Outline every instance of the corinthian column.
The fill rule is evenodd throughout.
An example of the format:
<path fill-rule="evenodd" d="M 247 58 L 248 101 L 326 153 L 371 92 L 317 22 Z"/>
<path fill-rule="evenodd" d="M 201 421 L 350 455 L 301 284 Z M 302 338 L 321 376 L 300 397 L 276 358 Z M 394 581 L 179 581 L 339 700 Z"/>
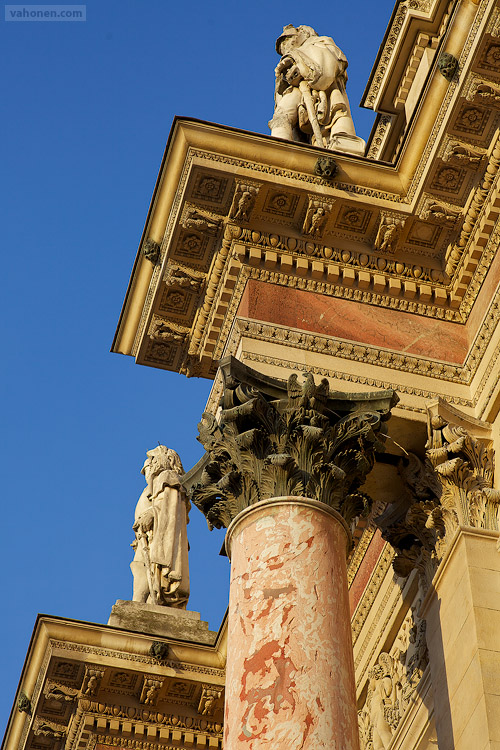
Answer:
<path fill-rule="evenodd" d="M 345 557 L 351 546 L 350 523 L 368 507 L 371 500 L 358 490 L 374 462 L 375 451 L 383 450 L 383 425 L 395 400 L 392 391 L 364 394 L 330 394 L 326 379 L 316 386 L 311 374 L 301 384 L 295 374 L 287 382 L 264 377 L 231 358 L 221 363 L 225 386 L 218 420 L 205 413 L 199 427 L 200 437 L 207 454 L 183 480 L 191 487 L 191 499 L 205 514 L 210 527 L 228 527 L 226 546 L 231 565 L 224 743 L 226 750 L 255 750 L 259 748 L 315 750 L 358 750 L 359 744 Z"/>

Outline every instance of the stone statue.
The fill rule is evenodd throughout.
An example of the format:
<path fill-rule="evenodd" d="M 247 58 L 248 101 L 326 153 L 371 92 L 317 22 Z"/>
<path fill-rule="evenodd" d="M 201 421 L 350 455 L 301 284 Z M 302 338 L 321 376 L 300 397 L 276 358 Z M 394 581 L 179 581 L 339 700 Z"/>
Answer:
<path fill-rule="evenodd" d="M 356 137 L 348 100 L 345 89 L 347 78 L 346 70 L 348 63 L 344 54 L 330 37 L 320 36 L 310 27 L 287 25 L 276 43 L 276 49 L 281 58 L 276 69 L 275 108 L 273 117 L 269 124 L 273 136 L 289 140 L 307 142 L 313 145 L 356 153 L 364 153 L 364 141 Z"/>
<path fill-rule="evenodd" d="M 142 469 L 147 485 L 140 497 L 136 507 L 134 529 L 137 538 L 132 545 L 136 551 L 131 567 L 134 579 L 133 601 L 143 602 L 181 608 L 185 608 L 189 597 L 188 544 L 186 529 L 190 505 L 180 481 L 180 477 L 184 472 L 179 456 L 176 452 L 160 444 L 157 448 L 147 452 L 147 458 Z"/>

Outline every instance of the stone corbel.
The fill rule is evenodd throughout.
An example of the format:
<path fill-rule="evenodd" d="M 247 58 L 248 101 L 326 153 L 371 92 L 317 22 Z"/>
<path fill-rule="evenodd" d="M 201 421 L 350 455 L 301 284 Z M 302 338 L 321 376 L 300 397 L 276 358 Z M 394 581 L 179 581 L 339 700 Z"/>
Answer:
<path fill-rule="evenodd" d="M 212 685 L 203 684 L 202 687 L 202 691 L 198 706 L 198 713 L 204 716 L 213 716 L 219 705 L 223 693 L 223 689 Z"/>
<path fill-rule="evenodd" d="M 194 207 L 190 207 L 188 206 L 185 211 L 180 225 L 186 229 L 195 230 L 199 232 L 214 236 L 217 235 L 222 223 L 222 217 L 213 215 L 205 211 L 201 211 Z"/>
<path fill-rule="evenodd" d="M 169 264 L 163 278 L 163 281 L 166 287 L 171 287 L 186 288 L 194 292 L 199 293 L 203 286 L 206 277 L 205 273 L 189 267 L 176 264 Z"/>
<path fill-rule="evenodd" d="M 442 157 L 443 161 L 461 165 L 471 169 L 477 169 L 485 157 L 487 153 L 485 149 L 474 146 L 454 139 L 447 144 Z"/>
<path fill-rule="evenodd" d="M 443 202 L 437 201 L 432 198 L 427 198 L 426 202 L 425 202 L 420 214 L 420 219 L 424 221 L 432 221 L 449 226 L 454 226 L 459 218 L 462 216 L 462 210 L 456 207 L 450 205 Z"/>
<path fill-rule="evenodd" d="M 334 201 L 330 200 L 319 199 L 315 196 L 308 196 L 308 205 L 304 221 L 302 227 L 302 234 L 315 238 L 320 238 L 323 234 L 329 216 L 331 212 Z"/>
<path fill-rule="evenodd" d="M 47 700 L 54 701 L 59 703 L 70 702 L 74 700 L 78 694 L 79 690 L 70 688 L 52 681 L 48 681 L 44 688 L 44 695 Z"/>
<path fill-rule="evenodd" d="M 496 109 L 500 109 L 500 86 L 492 81 L 486 80 L 474 74 L 468 84 L 466 94 L 466 99 L 469 101 L 475 101 L 478 103 L 482 103 L 486 106 Z"/>
<path fill-rule="evenodd" d="M 42 736 L 52 740 L 62 740 L 65 738 L 67 731 L 67 727 L 38 717 L 36 717 L 33 726 L 33 734 L 36 736 Z"/>

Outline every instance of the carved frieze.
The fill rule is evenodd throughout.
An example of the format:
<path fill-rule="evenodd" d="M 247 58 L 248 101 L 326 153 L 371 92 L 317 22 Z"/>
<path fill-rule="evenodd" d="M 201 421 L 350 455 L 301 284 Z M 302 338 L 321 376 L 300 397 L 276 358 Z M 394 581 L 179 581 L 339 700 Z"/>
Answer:
<path fill-rule="evenodd" d="M 264 377 L 230 357 L 220 363 L 225 383 L 219 420 L 205 412 L 199 426 L 199 440 L 206 449 L 205 458 L 182 480 L 191 490 L 191 499 L 204 514 L 210 527 L 227 527 L 240 511 L 262 499 L 290 495 L 305 496 L 325 503 L 340 512 L 348 524 L 370 507 L 371 500 L 358 489 L 373 466 L 375 451 L 384 450 L 384 425 L 397 398 L 392 390 L 363 394 L 330 393 L 326 378 L 317 386 L 309 373 L 301 384 L 295 374 L 286 382 Z"/>

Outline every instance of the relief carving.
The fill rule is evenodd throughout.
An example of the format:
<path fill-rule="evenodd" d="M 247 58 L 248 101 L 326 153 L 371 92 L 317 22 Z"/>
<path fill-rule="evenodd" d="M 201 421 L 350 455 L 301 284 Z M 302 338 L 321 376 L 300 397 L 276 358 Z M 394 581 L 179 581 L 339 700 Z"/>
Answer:
<path fill-rule="evenodd" d="M 494 467 L 492 441 L 486 437 L 477 438 L 447 416 L 443 406 L 438 406 L 438 413 L 430 413 L 428 423 L 429 438 L 426 447 L 426 461 L 411 454 L 400 462 L 400 472 L 406 487 L 406 495 L 389 506 L 375 521 L 382 531 L 382 536 L 394 547 L 396 554 L 393 564 L 396 575 L 407 576 L 415 567 L 419 572 L 424 590 L 429 586 L 438 565 L 458 526 L 499 530 L 500 490 L 493 488 Z M 477 423 L 482 425 L 483 435 L 488 426 L 484 423 Z"/>
<path fill-rule="evenodd" d="M 451 141 L 447 145 L 443 155 L 443 161 L 464 165 L 469 168 L 476 169 L 480 165 L 486 154 L 486 150 L 475 146 L 458 141 Z"/>
<path fill-rule="evenodd" d="M 76 689 L 69 688 L 50 681 L 48 681 L 45 686 L 44 690 L 44 694 L 47 700 L 53 701 L 61 704 L 65 702 L 70 702 L 74 700 L 79 691 Z"/>
<path fill-rule="evenodd" d="M 405 225 L 405 221 L 390 215 L 382 215 L 374 245 L 375 249 L 382 252 L 395 253 Z"/>
<path fill-rule="evenodd" d="M 203 685 L 200 700 L 198 706 L 198 713 L 204 716 L 213 716 L 217 708 L 223 692 L 222 688 L 218 688 L 211 685 Z"/>
<path fill-rule="evenodd" d="M 206 274 L 195 269 L 184 266 L 174 265 L 168 267 L 163 279 L 166 287 L 174 287 L 187 288 L 197 293 L 200 292 L 205 280 Z"/>
<path fill-rule="evenodd" d="M 144 243 L 143 248 L 143 253 L 146 258 L 154 265 L 156 265 L 160 257 L 160 245 L 155 241 L 151 239 L 147 239 Z"/>
<path fill-rule="evenodd" d="M 164 342 L 170 342 L 183 343 L 190 330 L 190 329 L 185 326 L 180 325 L 162 318 L 155 316 L 152 321 L 151 326 L 148 333 L 149 337 L 153 340 Z"/>
<path fill-rule="evenodd" d="M 233 199 L 229 214 L 229 218 L 238 222 L 248 222 L 255 203 L 258 191 L 258 187 L 252 184 L 248 184 L 237 182 Z"/>
<path fill-rule="evenodd" d="M 322 235 L 327 221 L 332 208 L 333 203 L 329 201 L 320 200 L 310 196 L 308 202 L 308 206 L 302 228 L 302 234 L 320 238 Z"/>
<path fill-rule="evenodd" d="M 495 109 L 500 108 L 500 85 L 494 83 L 490 81 L 486 81 L 479 79 L 475 79 L 466 98 L 471 101 L 477 99 L 484 101 L 484 103 Z"/>
<path fill-rule="evenodd" d="M 365 705 L 358 713 L 360 732 L 361 750 L 387 750 L 398 727 L 409 705 L 416 688 L 428 663 L 428 654 L 425 633 L 425 621 L 418 617 L 417 611 L 422 600 L 418 600 L 415 606 L 411 608 L 402 625 L 390 653 L 384 652 L 380 653 L 377 662 L 368 672 L 369 683 Z"/>
<path fill-rule="evenodd" d="M 429 199 L 424 205 L 420 218 L 425 221 L 433 221 L 453 227 L 462 214 L 461 209 L 452 206 L 445 203 Z"/>
<path fill-rule="evenodd" d="M 193 229 L 197 231 L 206 233 L 210 235 L 216 235 L 221 225 L 222 219 L 219 217 L 215 217 L 208 213 L 192 208 L 187 210 L 186 214 L 182 222 L 182 226 L 187 229 Z"/>
<path fill-rule="evenodd" d="M 86 666 L 86 669 L 81 691 L 81 696 L 92 697 L 97 696 L 104 674 L 104 670 L 99 668 Z"/>
<path fill-rule="evenodd" d="M 494 455 L 491 440 L 476 439 L 462 427 L 447 421 L 440 414 L 429 417 L 429 439 L 427 445 L 427 455 L 434 468 L 441 487 L 441 495 L 440 500 L 445 528 L 445 540 L 449 541 L 458 525 L 497 530 L 499 525 L 500 490 L 493 488 L 494 466 Z"/>
<path fill-rule="evenodd" d="M 157 699 L 162 685 L 162 680 L 152 678 L 144 677 L 139 700 L 141 704 L 148 705 L 155 705 Z"/>

